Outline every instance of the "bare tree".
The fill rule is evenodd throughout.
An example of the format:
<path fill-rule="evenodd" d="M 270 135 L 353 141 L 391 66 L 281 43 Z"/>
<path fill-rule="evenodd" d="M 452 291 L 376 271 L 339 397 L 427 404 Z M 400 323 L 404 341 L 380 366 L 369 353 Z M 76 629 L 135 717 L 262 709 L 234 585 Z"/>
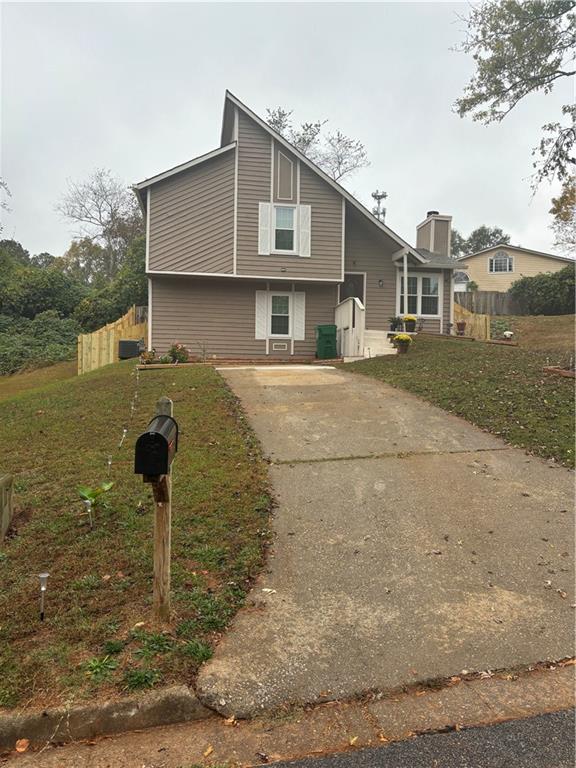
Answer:
<path fill-rule="evenodd" d="M 121 265 L 128 246 L 144 231 L 143 219 L 136 198 L 130 190 L 107 169 L 96 169 L 87 180 L 80 182 L 69 181 L 67 190 L 57 205 L 56 210 L 64 217 L 76 225 L 76 236 L 82 240 L 89 240 L 101 246 L 105 251 L 104 277 L 109 281 L 116 275 Z"/>
<path fill-rule="evenodd" d="M 367 153 L 363 144 L 358 140 L 348 137 L 339 131 L 323 134 L 323 129 L 328 121 L 324 120 L 303 123 L 298 126 L 294 125 L 292 119 L 293 112 L 279 107 L 272 109 L 267 109 L 267 123 L 336 181 L 340 181 L 360 169 L 369 165 Z"/>

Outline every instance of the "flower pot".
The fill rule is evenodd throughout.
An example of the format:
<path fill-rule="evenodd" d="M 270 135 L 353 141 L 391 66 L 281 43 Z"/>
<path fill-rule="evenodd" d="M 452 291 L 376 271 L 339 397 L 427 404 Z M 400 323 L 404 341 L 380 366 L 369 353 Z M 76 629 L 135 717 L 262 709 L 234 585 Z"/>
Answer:
<path fill-rule="evenodd" d="M 456 324 L 457 331 L 457 335 L 462 336 L 463 336 L 465 331 L 466 325 L 466 321 L 457 321 Z"/>
<path fill-rule="evenodd" d="M 409 348 L 409 344 L 403 343 L 397 343 L 396 347 L 397 345 L 398 354 L 405 354 L 407 353 Z"/>
<path fill-rule="evenodd" d="M 416 328 L 416 321 L 412 320 L 405 320 L 404 323 L 406 332 L 414 332 Z"/>

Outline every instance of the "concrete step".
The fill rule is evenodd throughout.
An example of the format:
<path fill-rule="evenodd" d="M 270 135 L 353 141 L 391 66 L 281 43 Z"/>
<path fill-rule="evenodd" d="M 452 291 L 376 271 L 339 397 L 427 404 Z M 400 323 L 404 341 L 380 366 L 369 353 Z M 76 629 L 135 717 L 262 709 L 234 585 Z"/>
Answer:
<path fill-rule="evenodd" d="M 377 330 L 366 330 L 364 334 L 364 357 L 373 357 L 391 354 L 396 354 L 396 350 L 392 345 L 386 332 Z"/>

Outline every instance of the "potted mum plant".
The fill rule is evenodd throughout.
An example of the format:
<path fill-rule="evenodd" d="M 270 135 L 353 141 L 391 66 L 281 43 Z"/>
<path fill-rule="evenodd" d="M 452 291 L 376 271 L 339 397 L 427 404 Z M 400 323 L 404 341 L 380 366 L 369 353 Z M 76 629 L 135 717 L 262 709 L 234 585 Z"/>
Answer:
<path fill-rule="evenodd" d="M 394 331 L 401 330 L 402 328 L 402 324 L 403 322 L 401 317 L 395 316 L 397 317 L 393 317 L 389 318 L 390 326 L 390 331 Z"/>
<path fill-rule="evenodd" d="M 414 315 L 404 315 L 403 319 L 404 321 L 404 327 L 406 332 L 415 332 L 417 319 Z"/>
<path fill-rule="evenodd" d="M 399 354 L 404 354 L 408 352 L 409 348 L 412 343 L 412 337 L 406 333 L 400 333 L 393 337 L 393 344 L 397 349 Z"/>

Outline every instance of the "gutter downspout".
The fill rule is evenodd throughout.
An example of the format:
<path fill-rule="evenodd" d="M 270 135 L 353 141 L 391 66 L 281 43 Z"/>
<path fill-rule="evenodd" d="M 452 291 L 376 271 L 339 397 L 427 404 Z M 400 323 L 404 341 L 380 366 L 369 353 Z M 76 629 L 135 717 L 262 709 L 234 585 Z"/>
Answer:
<path fill-rule="evenodd" d="M 404 315 L 408 315 L 408 271 L 407 254 L 408 253 L 404 252 L 403 257 L 403 293 L 404 299 L 403 303 L 404 307 Z"/>

